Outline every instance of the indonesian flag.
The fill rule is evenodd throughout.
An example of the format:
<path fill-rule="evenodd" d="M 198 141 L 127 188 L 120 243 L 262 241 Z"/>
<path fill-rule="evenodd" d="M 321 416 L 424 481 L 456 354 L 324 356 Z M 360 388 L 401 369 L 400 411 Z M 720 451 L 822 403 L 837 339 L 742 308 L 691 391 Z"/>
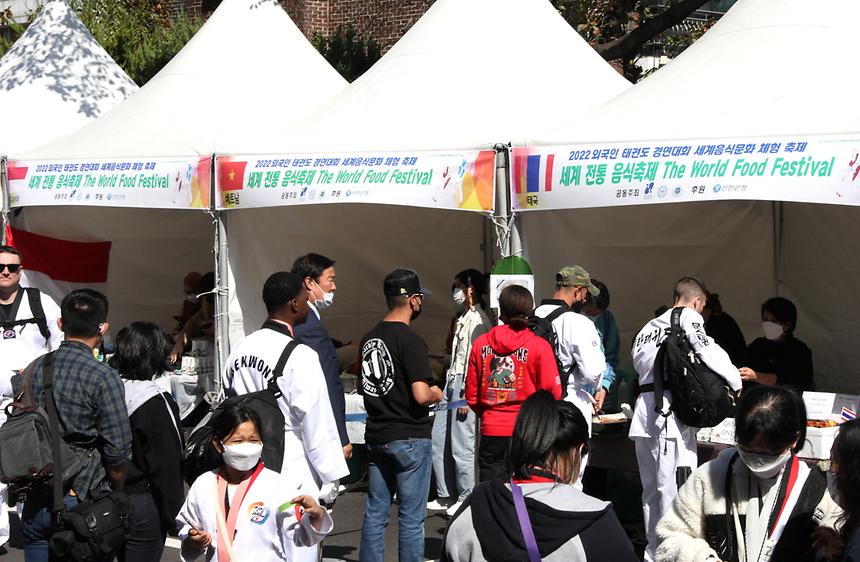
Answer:
<path fill-rule="evenodd" d="M 59 304 L 64 296 L 75 289 L 87 287 L 104 292 L 108 277 L 108 271 L 111 242 L 78 242 L 59 239 L 9 227 L 7 231 L 7 240 L 13 240 L 11 244 L 22 253 L 23 272 L 21 286 L 35 287 L 50 295 Z"/>

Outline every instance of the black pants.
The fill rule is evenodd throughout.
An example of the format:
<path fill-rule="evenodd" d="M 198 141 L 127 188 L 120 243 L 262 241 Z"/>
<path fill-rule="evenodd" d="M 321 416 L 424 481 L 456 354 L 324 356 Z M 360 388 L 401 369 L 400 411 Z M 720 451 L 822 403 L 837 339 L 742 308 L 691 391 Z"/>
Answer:
<path fill-rule="evenodd" d="M 143 493 L 132 493 L 128 495 L 131 507 L 132 519 L 132 529 L 123 550 L 118 553 L 118 559 L 122 562 L 160 562 L 166 536 L 166 532 L 162 528 L 157 507 L 151 493 L 147 491 Z"/>
<path fill-rule="evenodd" d="M 483 482 L 494 479 L 506 477 L 505 470 L 505 463 L 506 457 L 511 441 L 511 437 L 486 436 L 481 436 L 478 453 L 479 482 Z"/>

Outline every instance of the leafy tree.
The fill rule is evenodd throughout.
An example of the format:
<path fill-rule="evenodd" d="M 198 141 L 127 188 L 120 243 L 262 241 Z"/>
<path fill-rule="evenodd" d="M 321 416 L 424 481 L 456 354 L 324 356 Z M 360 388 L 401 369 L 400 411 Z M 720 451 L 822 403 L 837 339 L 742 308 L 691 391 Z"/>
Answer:
<path fill-rule="evenodd" d="M 184 15 L 171 16 L 167 7 L 160 2 L 149 0 L 73 0 L 72 4 L 79 17 L 109 54 L 137 84 L 142 86 L 158 72 L 190 39 L 202 24 L 202 20 Z"/>
<path fill-rule="evenodd" d="M 665 7 L 657 7 L 655 2 L 645 2 L 638 0 L 552 0 L 559 12 L 595 49 L 603 58 L 612 63 L 624 73 L 627 78 L 635 82 L 639 77 L 639 68 L 633 64 L 645 45 L 654 40 L 704 6 L 710 0 L 667 0 Z M 687 34 L 677 35 L 667 35 L 663 38 L 673 54 L 677 54 L 689 45 L 709 27 L 711 21 Z"/>
<path fill-rule="evenodd" d="M 0 30 L 6 29 L 0 32 L 0 57 L 2 57 L 11 47 L 18 38 L 23 34 L 30 22 L 32 22 L 39 13 L 41 6 L 39 8 L 28 15 L 25 23 L 20 23 L 15 20 L 10 6 L 0 10 Z"/>
<path fill-rule="evenodd" d="M 350 25 L 346 27 L 340 27 L 328 37 L 318 32 L 314 33 L 311 41 L 313 45 L 334 68 L 349 82 L 353 81 L 369 69 L 381 56 L 381 50 L 376 41 L 359 35 L 353 27 Z"/>

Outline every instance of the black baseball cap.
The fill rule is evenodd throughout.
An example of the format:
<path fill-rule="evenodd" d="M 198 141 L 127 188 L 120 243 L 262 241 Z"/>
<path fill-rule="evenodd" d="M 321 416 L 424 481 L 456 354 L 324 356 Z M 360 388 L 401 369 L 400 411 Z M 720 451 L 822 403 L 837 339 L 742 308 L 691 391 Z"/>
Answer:
<path fill-rule="evenodd" d="M 385 296 L 395 296 L 404 295 L 409 296 L 417 294 L 429 294 L 429 292 L 421 286 L 418 275 L 414 270 L 408 269 L 396 269 L 387 275 L 384 280 L 383 288 Z"/>

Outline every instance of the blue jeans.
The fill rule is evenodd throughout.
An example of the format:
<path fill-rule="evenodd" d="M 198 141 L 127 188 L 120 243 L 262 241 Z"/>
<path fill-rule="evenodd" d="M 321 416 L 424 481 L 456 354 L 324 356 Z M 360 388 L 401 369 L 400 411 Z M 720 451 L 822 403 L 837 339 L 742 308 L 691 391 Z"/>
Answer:
<path fill-rule="evenodd" d="M 53 502 L 50 494 L 30 499 L 24 503 L 22 514 L 22 533 L 24 540 L 24 556 L 26 562 L 48 562 L 50 558 L 48 542 L 53 530 L 52 511 Z M 64 503 L 67 508 L 73 507 L 78 504 L 77 498 L 68 494 L 64 499 Z"/>
<path fill-rule="evenodd" d="M 448 404 L 462 400 L 464 375 L 448 376 L 445 391 L 445 398 L 439 404 L 439 410 L 435 413 L 432 432 L 433 446 L 433 470 L 436 480 L 436 490 L 439 498 L 451 498 L 462 502 L 472 491 L 475 481 L 475 447 L 476 443 L 475 422 L 475 414 L 470 410 L 466 416 L 461 416 L 456 409 L 446 410 Z M 449 490 L 449 484 L 456 482 L 456 490 Z"/>
<path fill-rule="evenodd" d="M 384 532 L 387 525 L 393 495 L 396 490 L 398 505 L 399 534 L 398 539 L 400 562 L 424 562 L 424 527 L 432 461 L 432 448 L 431 439 L 421 438 L 411 438 L 406 440 L 397 440 L 381 445 L 367 444 L 369 484 L 362 530 L 359 556 L 360 562 L 382 562 L 384 558 Z"/>

